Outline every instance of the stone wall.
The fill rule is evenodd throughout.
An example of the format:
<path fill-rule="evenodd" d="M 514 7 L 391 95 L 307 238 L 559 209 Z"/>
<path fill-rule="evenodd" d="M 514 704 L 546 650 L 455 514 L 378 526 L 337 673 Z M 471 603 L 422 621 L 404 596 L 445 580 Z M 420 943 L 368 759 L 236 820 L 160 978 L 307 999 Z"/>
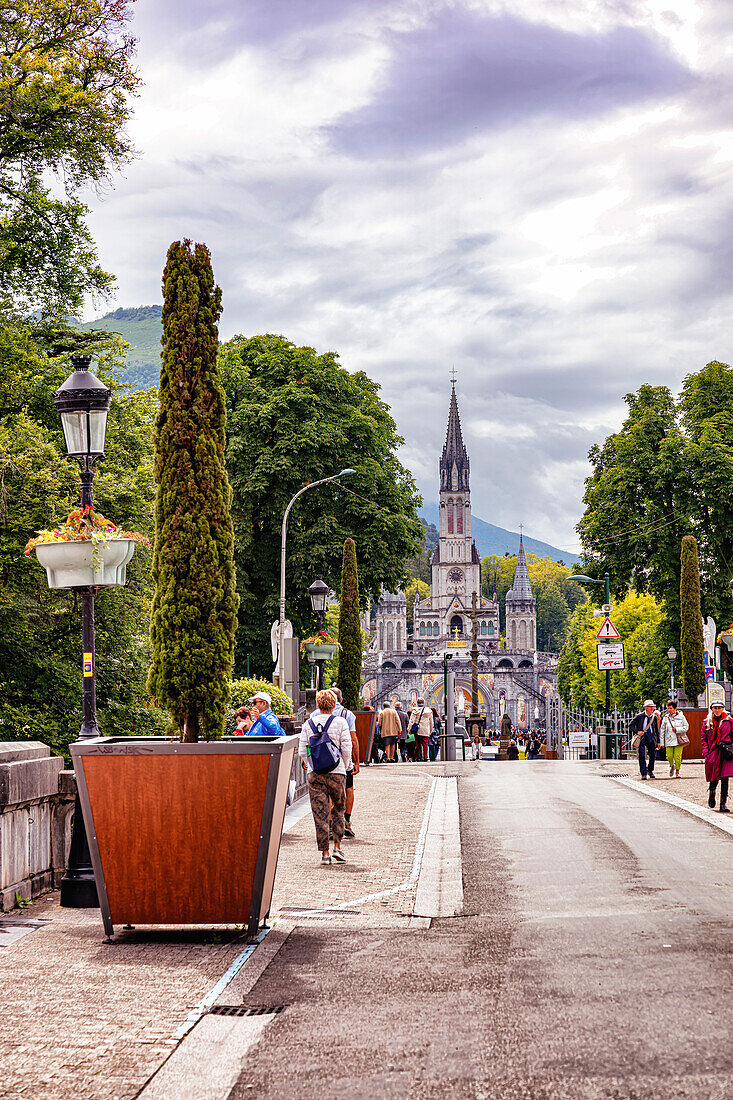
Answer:
<path fill-rule="evenodd" d="M 28 900 L 58 885 L 65 869 L 74 804 L 75 784 L 73 772 L 65 772 L 63 759 L 51 755 L 50 749 L 39 741 L 22 742 L 0 742 L 0 911 L 7 911 L 15 906 L 19 900 Z"/>

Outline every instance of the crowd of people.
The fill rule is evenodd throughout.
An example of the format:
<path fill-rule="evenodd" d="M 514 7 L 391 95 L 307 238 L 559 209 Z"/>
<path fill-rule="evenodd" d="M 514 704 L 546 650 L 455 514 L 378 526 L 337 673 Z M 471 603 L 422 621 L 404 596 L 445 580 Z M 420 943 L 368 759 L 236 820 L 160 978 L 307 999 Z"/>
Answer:
<path fill-rule="evenodd" d="M 437 709 L 426 704 L 421 696 L 408 714 L 398 699 L 393 704 L 386 700 L 377 715 L 377 722 L 373 741 L 371 763 L 391 763 L 435 760 L 438 755 L 442 725 Z"/>

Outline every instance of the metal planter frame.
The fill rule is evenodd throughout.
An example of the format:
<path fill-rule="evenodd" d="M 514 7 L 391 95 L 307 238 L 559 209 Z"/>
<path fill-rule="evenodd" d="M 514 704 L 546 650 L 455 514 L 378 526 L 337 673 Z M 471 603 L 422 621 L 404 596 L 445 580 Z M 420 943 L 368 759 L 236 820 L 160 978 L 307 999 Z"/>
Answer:
<path fill-rule="evenodd" d="M 129 911 L 117 916 L 117 923 L 160 924 L 245 924 L 250 938 L 256 935 L 261 923 L 268 916 L 273 891 L 292 765 L 299 739 L 293 735 L 282 737 L 257 737 L 187 744 L 162 738 L 142 737 L 98 738 L 72 744 L 71 749 L 84 821 L 88 838 L 104 929 L 110 938 L 114 933 L 115 914 L 112 910 L 105 875 L 105 860 L 109 855 L 107 838 L 98 836 L 94 812 L 95 795 L 91 796 L 84 766 L 92 759 L 130 757 L 174 757 L 269 756 L 252 885 L 249 912 L 242 912 L 238 920 L 232 920 L 231 914 L 219 920 L 202 920 L 183 918 L 171 911 L 170 919 L 134 921 Z M 150 856 L 163 862 L 171 859 L 165 837 L 161 837 L 161 849 Z M 145 868 L 130 864 L 129 875 L 144 875 Z M 202 853 L 202 861 L 215 858 L 216 853 L 209 850 Z M 175 875 L 175 858 L 169 873 Z"/>

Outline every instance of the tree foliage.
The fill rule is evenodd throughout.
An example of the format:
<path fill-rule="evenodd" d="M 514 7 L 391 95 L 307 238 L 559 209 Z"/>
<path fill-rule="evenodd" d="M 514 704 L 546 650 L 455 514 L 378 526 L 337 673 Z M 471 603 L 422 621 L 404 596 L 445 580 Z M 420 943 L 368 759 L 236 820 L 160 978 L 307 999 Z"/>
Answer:
<path fill-rule="evenodd" d="M 349 538 L 344 541 L 338 637 L 340 648 L 338 655 L 338 685 L 342 692 L 344 705 L 352 711 L 358 709 L 361 683 L 362 663 L 362 635 L 360 618 L 358 577 L 356 551 L 354 540 Z"/>
<path fill-rule="evenodd" d="M 539 557 L 530 553 L 526 555 L 527 565 L 533 592 L 537 605 L 537 643 L 540 650 L 559 652 L 566 639 L 571 614 L 575 607 L 587 599 L 580 585 L 568 580 L 572 571 L 562 563 L 546 557 Z M 506 628 L 505 596 L 513 584 L 517 563 L 517 555 L 489 555 L 482 560 L 482 591 L 485 597 L 492 598 L 495 591 L 499 602 L 500 632 L 504 635 Z"/>
<path fill-rule="evenodd" d="M 104 184 L 113 170 L 131 157 L 131 146 L 125 130 L 131 98 L 140 83 L 131 66 L 135 40 L 125 31 L 130 11 L 126 0 L 10 0 L 0 7 L 0 221 L 0 295 L 52 313 L 78 309 L 86 292 L 105 292 L 112 278 L 101 269 L 86 222 L 87 209 L 78 197 L 83 186 Z"/>
<path fill-rule="evenodd" d="M 286 579 L 287 613 L 299 637 L 313 632 L 312 614 L 307 590 L 317 573 L 337 591 L 345 538 L 358 540 L 360 600 L 378 599 L 382 586 L 396 592 L 406 580 L 404 562 L 419 550 L 422 531 L 416 514 L 420 501 L 411 475 L 399 462 L 396 451 L 403 444 L 387 406 L 379 397 L 379 387 L 362 372 L 349 373 L 333 353 L 317 354 L 313 349 L 295 346 L 279 335 L 236 337 L 222 347 L 220 357 L 227 402 L 227 465 L 232 484 L 238 585 L 242 600 L 235 664 L 239 672 L 248 650 L 257 669 L 268 666 L 270 625 L 278 615 L 280 530 L 285 509 L 293 495 L 305 484 L 350 467 L 357 471 L 341 484 L 332 482 L 305 493 L 295 504 L 288 519 Z"/>
<path fill-rule="evenodd" d="M 425 599 L 430 593 L 430 585 L 420 579 L 413 578 L 403 589 L 406 597 L 406 626 L 408 635 L 412 633 L 414 626 L 414 607 L 416 599 L 421 600 Z"/>
<path fill-rule="evenodd" d="M 0 731 L 0 740 L 40 738 L 63 754 L 81 726 L 81 608 L 74 590 L 49 591 L 45 574 L 33 555 L 23 556 L 23 546 L 37 531 L 63 520 L 79 499 L 79 468 L 66 459 L 61 426 L 52 396 L 70 372 L 68 357 L 50 358 L 40 352 L 29 331 L 0 320 Z M 162 732 L 161 715 L 149 705 L 144 686 L 149 657 L 147 626 L 151 596 L 150 552 L 138 547 L 128 569 L 127 586 L 99 592 L 96 608 L 97 660 L 97 693 L 100 727 L 105 734 Z M 114 392 L 108 422 L 105 458 L 94 480 L 95 507 L 121 526 L 153 535 L 152 434 L 156 404 L 150 395 L 128 390 L 114 378 L 123 357 L 119 342 L 108 336 L 106 346 L 97 346 L 97 373 Z"/>
<path fill-rule="evenodd" d="M 159 403 L 155 433 L 155 477 L 157 483 L 153 574 L 156 586 L 151 619 L 152 660 L 148 683 L 152 698 L 171 711 L 174 725 L 184 741 L 197 741 L 200 734 L 208 738 L 221 734 L 229 693 L 238 600 L 234 572 L 230 489 L 224 461 L 226 410 L 217 361 L 217 322 L 221 309 L 221 292 L 215 284 L 207 247 L 185 241 L 171 244 L 164 272 L 164 334 Z"/>
<path fill-rule="evenodd" d="M 651 593 L 664 603 L 665 648 L 671 644 L 680 649 L 680 543 L 684 536 L 692 533 L 698 542 L 702 607 L 706 615 L 727 623 L 733 615 L 733 607 L 728 588 L 733 519 L 729 488 L 733 474 L 733 372 L 729 365 L 715 361 L 685 378 L 677 400 L 666 387 L 642 386 L 636 393 L 625 395 L 629 413 L 621 429 L 588 452 L 593 470 L 586 482 L 584 514 L 578 526 L 587 570 L 597 576 L 608 569 L 613 589 L 622 593 L 630 588 Z"/>
<path fill-rule="evenodd" d="M 693 536 L 688 535 L 683 538 L 681 546 L 680 593 L 681 624 L 680 647 L 682 683 L 685 694 L 693 704 L 705 689 L 704 650 L 700 597 L 700 581 L 697 542 Z"/>
<path fill-rule="evenodd" d="M 614 606 L 614 621 L 625 644 L 625 670 L 611 672 L 611 706 L 623 711 L 638 710 L 644 697 L 651 697 L 660 703 L 667 698 L 669 687 L 669 668 L 663 634 L 660 628 L 663 613 L 661 604 L 652 596 L 632 592 Z M 558 691 L 568 705 L 602 711 L 605 705 L 605 673 L 597 669 L 596 633 L 598 624 L 590 604 L 579 604 L 572 615 L 567 638 L 558 663 Z"/>

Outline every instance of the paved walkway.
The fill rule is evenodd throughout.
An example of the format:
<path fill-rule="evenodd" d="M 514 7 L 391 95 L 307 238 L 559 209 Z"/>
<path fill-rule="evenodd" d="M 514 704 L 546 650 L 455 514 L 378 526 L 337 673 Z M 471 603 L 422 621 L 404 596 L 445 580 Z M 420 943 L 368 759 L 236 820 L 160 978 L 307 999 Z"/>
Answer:
<path fill-rule="evenodd" d="M 246 941 L 238 929 L 141 930 L 117 935 L 113 944 L 105 943 L 99 912 L 61 909 L 56 893 L 13 915 L 14 921 L 32 920 L 37 926 L 18 939 L 23 926 L 16 923 L 14 936 L 0 937 L 0 982 L 4 991 L 0 1035 L 3 1094 L 40 1100 L 60 1100 L 75 1095 L 93 1100 L 126 1100 L 136 1096 L 180 1042 L 181 1027 L 246 949 Z M 358 783 L 353 821 L 357 839 L 343 841 L 349 862 L 322 868 L 309 812 L 284 835 L 273 901 L 274 916 L 320 923 L 338 918 L 342 924 L 410 926 L 434 783 L 433 775 L 421 768 L 363 768 Z"/>

